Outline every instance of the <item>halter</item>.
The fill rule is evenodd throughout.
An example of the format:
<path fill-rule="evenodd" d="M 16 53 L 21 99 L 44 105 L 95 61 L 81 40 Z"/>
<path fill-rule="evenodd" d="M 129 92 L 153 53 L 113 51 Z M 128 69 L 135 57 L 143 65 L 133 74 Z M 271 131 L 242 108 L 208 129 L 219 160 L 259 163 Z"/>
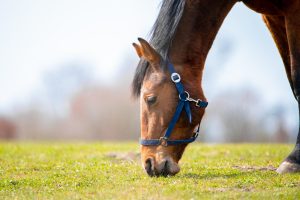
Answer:
<path fill-rule="evenodd" d="M 179 140 L 169 140 L 170 137 L 173 129 L 181 114 L 183 110 L 184 109 L 189 120 L 189 123 L 191 123 L 192 119 L 191 111 L 189 102 L 194 102 L 196 106 L 196 107 L 203 108 L 207 107 L 208 103 L 208 102 L 200 100 L 201 99 L 195 99 L 191 98 L 189 94 L 184 88 L 183 84 L 181 83 L 181 79 L 180 75 L 176 72 L 172 63 L 168 61 L 168 69 L 171 75 L 170 77 L 172 81 L 175 85 L 179 95 L 179 99 L 178 104 L 176 108 L 176 110 L 166 131 L 164 136 L 159 138 L 160 139 L 140 139 L 140 144 L 146 146 L 157 146 L 161 145 L 163 146 L 174 145 L 187 144 L 195 141 L 199 134 L 200 126 L 200 122 L 195 133 L 191 138 Z"/>

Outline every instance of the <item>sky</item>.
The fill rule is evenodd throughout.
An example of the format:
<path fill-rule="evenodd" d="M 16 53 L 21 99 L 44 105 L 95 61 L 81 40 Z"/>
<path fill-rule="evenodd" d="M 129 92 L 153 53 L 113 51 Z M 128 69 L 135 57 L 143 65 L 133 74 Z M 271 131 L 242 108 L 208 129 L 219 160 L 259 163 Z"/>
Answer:
<path fill-rule="evenodd" d="M 135 56 L 131 44 L 140 35 L 146 35 L 150 26 L 154 21 L 158 6 L 159 1 L 140 1 L 135 0 L 119 1 L 104 1 L 92 0 L 86 1 L 72 0 L 48 1 L 32 0 L 20 1 L 16 0 L 8 1 L 0 0 L 0 89 L 2 94 L 0 98 L 0 109 L 4 109 L 19 101 L 25 100 L 41 83 L 43 74 L 47 71 L 61 65 L 66 62 L 73 61 L 85 62 L 95 67 L 95 71 L 96 75 L 101 82 L 107 83 L 114 82 L 114 75 L 118 70 L 122 59 L 131 54 Z"/>
<path fill-rule="evenodd" d="M 49 1 L 43 0 L 0 0 L 0 110 L 4 112 L 19 103 L 25 102 L 42 83 L 45 72 L 52 70 L 66 63 L 75 61 L 86 63 L 94 67 L 95 76 L 100 83 L 108 85 L 115 83 L 117 75 L 125 67 L 121 64 L 129 57 L 135 59 L 137 64 L 138 59 L 131 45 L 139 37 L 149 38 L 149 32 L 155 20 L 159 10 L 160 0 L 112 0 L 108 1 L 100 0 L 83 1 L 79 0 L 53 0 Z M 208 99 L 213 98 L 221 91 L 225 91 L 229 89 L 250 88 L 257 92 L 268 105 L 284 104 L 289 110 L 291 118 L 295 118 L 297 107 L 285 74 L 284 68 L 278 52 L 270 34 L 264 24 L 260 15 L 249 9 L 241 3 L 237 3 L 225 20 L 212 47 L 207 60 L 203 83 L 204 90 Z"/>

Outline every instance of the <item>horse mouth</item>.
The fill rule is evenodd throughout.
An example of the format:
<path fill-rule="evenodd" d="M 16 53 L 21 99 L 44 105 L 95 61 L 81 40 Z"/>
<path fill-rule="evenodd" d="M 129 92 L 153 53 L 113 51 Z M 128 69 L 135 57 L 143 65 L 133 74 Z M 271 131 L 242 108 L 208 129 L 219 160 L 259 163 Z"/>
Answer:
<path fill-rule="evenodd" d="M 173 176 L 179 172 L 180 170 L 178 164 L 173 161 L 169 159 L 165 159 L 155 165 L 155 161 L 154 158 L 149 158 L 145 160 L 144 168 L 147 174 L 151 177 L 155 177 L 164 176 L 164 177 Z"/>

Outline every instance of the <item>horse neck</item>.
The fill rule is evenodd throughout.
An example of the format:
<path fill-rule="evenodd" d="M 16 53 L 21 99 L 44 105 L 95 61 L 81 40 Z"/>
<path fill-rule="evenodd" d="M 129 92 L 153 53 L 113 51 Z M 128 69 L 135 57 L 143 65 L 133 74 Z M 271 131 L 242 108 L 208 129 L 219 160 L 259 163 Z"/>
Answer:
<path fill-rule="evenodd" d="M 198 74 L 201 82 L 202 73 L 204 66 L 205 60 L 214 40 L 217 33 L 224 19 L 227 15 L 237 0 L 218 0 L 214 1 L 210 0 L 186 0 L 184 11 L 181 19 L 178 25 L 177 29 L 170 51 L 170 57 L 173 63 L 178 66 L 189 66 L 183 68 L 192 70 L 194 73 Z"/>

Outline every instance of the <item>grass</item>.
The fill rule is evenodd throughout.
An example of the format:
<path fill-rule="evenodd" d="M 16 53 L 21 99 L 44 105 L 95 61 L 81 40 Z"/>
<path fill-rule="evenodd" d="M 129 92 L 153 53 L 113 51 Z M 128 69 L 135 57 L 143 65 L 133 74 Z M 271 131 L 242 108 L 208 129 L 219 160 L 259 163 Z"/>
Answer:
<path fill-rule="evenodd" d="M 106 155 L 111 152 L 139 152 L 139 147 L 137 143 L 0 143 L 0 199 L 208 199 L 263 199 L 300 199 L 300 174 L 279 175 L 273 170 L 291 150 L 293 145 L 265 144 L 233 144 L 219 145 L 193 144 L 188 147 L 180 163 L 182 171 L 174 177 L 167 177 L 151 178 L 146 175 L 138 162 L 114 158 Z"/>

